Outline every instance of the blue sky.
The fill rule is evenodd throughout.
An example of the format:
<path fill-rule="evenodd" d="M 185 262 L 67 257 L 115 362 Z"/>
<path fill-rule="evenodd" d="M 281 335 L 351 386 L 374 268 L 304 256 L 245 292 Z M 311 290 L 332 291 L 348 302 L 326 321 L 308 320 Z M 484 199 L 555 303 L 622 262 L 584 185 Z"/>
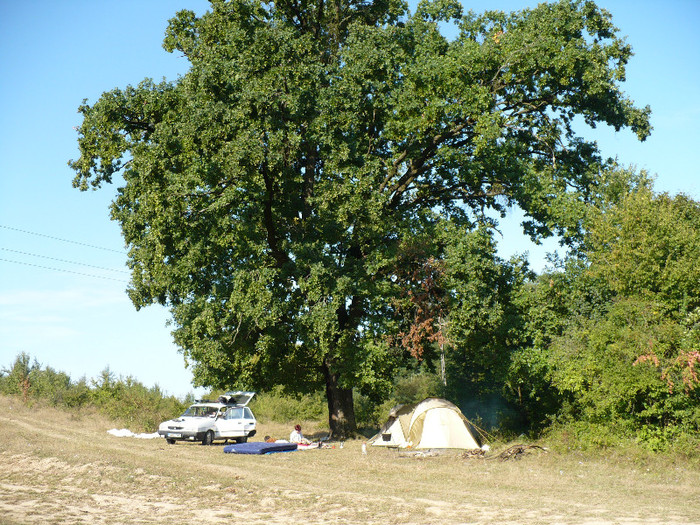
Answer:
<path fill-rule="evenodd" d="M 136 311 L 124 293 L 129 276 L 125 271 L 125 252 L 118 225 L 109 220 L 108 207 L 116 187 L 82 193 L 72 188 L 68 160 L 77 156 L 75 127 L 81 122 L 77 110 L 83 99 L 93 102 L 106 90 L 137 83 L 146 77 L 172 80 L 187 71 L 186 59 L 163 51 L 161 44 L 168 19 L 181 7 L 202 14 L 209 4 L 201 0 L 102 0 L 24 1 L 0 0 L 0 369 L 10 366 L 18 354 L 24 351 L 44 365 L 68 373 L 74 380 L 84 376 L 90 381 L 107 367 L 118 376 L 133 376 L 147 386 L 159 385 L 167 393 L 182 396 L 192 391 L 191 376 L 171 338 L 167 310 L 155 306 Z M 612 12 L 614 21 L 636 52 L 628 67 L 625 89 L 639 106 L 652 106 L 653 135 L 641 144 L 630 131 L 592 130 L 585 135 L 598 141 L 604 156 L 618 157 L 621 163 L 646 169 L 657 176 L 656 189 L 674 194 L 682 192 L 699 199 L 700 127 L 700 0 L 601 0 L 598 4 Z M 529 246 L 517 233 L 517 219 L 503 223 L 502 256 L 528 251 L 534 269 L 541 269 L 544 254 L 555 246 L 552 242 L 540 247 Z M 467 9 L 519 9 L 537 4 L 522 0 L 478 0 L 464 3 Z"/>

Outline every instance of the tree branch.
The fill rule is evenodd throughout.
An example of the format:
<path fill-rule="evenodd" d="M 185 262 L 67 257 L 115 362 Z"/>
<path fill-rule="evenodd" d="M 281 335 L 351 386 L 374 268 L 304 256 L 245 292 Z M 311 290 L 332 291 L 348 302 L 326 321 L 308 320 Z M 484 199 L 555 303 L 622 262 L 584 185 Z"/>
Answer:
<path fill-rule="evenodd" d="M 395 207 L 404 193 L 418 176 L 426 171 L 426 164 L 435 154 L 439 146 L 448 140 L 458 137 L 467 126 L 472 123 L 464 122 L 456 125 L 449 130 L 439 134 L 434 135 L 421 154 L 411 161 L 408 169 L 390 189 L 393 195 L 389 204 L 390 207 Z M 400 155 L 394 163 L 395 169 L 408 155 L 408 148 Z M 384 180 L 388 184 L 388 178 Z M 381 187 L 386 187 L 383 183 Z"/>
<path fill-rule="evenodd" d="M 268 245 L 270 249 L 270 253 L 277 264 L 276 266 L 280 268 L 290 261 L 288 255 L 279 248 L 279 243 L 273 216 L 272 208 L 274 200 L 274 183 L 269 173 L 266 160 L 261 167 L 261 173 L 265 183 L 266 193 L 263 213 Z"/>

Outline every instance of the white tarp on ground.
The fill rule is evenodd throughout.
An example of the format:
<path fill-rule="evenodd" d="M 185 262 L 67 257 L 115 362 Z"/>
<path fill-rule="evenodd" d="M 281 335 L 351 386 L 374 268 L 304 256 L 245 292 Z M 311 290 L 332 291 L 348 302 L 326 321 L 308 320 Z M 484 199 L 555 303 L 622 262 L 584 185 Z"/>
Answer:
<path fill-rule="evenodd" d="M 152 439 L 161 437 L 157 432 L 153 433 L 135 433 L 127 429 L 111 429 L 106 432 L 112 435 L 118 437 L 129 437 L 141 439 Z"/>

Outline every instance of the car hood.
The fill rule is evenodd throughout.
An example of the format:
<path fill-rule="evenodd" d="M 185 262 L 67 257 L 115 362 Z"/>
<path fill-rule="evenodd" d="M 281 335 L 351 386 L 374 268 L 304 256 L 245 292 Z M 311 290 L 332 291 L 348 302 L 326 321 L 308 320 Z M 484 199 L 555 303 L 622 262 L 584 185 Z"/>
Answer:
<path fill-rule="evenodd" d="M 197 430 L 211 427 L 215 419 L 206 417 L 181 417 L 165 421 L 160 424 L 159 429 L 164 430 L 172 429 L 173 430 L 177 429 L 190 430 Z M 177 427 L 175 428 L 169 428 L 171 427 Z"/>

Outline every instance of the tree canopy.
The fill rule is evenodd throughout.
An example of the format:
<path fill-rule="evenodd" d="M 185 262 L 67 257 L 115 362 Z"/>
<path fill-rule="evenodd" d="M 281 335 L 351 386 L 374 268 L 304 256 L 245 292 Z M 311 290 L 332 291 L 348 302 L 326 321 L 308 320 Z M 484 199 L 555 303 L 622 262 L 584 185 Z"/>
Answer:
<path fill-rule="evenodd" d="M 631 129 L 642 140 L 650 133 L 649 108 L 636 108 L 620 89 L 631 48 L 617 34 L 609 13 L 589 1 L 565 0 L 513 13 L 465 13 L 457 0 L 421 1 L 413 14 L 401 0 L 283 0 L 275 2 L 211 0 L 211 10 L 200 17 L 184 9 L 171 20 L 163 44 L 168 51 L 182 53 L 190 62 L 189 72 L 177 80 L 157 83 L 150 80 L 104 93 L 94 104 L 82 104 L 74 185 L 82 190 L 115 181 L 120 185 L 111 210 L 129 248 L 130 296 L 137 308 L 157 302 L 172 308 L 175 338 L 200 385 L 262 388 L 284 383 L 300 390 L 325 384 L 333 433 L 353 431 L 352 388 L 371 393 L 384 389 L 395 365 L 408 354 L 397 335 L 406 331 L 406 309 L 397 307 L 412 287 L 425 285 L 403 270 L 454 259 L 462 238 L 481 224 L 492 224 L 487 210 L 503 213 L 516 204 L 526 212 L 525 231 L 535 237 L 556 232 L 572 243 L 580 237 L 583 208 L 601 192 L 600 162 L 596 147 L 575 134 L 576 120 Z M 456 25 L 456 37 L 448 40 L 439 29 L 444 22 Z"/>
<path fill-rule="evenodd" d="M 555 418 L 578 427 L 577 432 L 590 435 L 598 444 L 609 444 L 609 440 L 629 435 L 653 448 L 664 448 L 671 442 L 697 435 L 700 425 L 700 340 L 698 336 L 700 297 L 697 286 L 700 242 L 700 204 L 684 195 L 671 196 L 652 192 L 650 180 L 643 175 L 635 180 L 627 178 L 628 188 L 620 194 L 615 203 L 590 209 L 586 220 L 586 234 L 582 249 L 563 263 L 558 271 L 543 275 L 525 291 L 523 308 L 528 320 L 523 331 L 523 345 L 514 352 L 508 375 L 509 388 L 517 391 L 525 412 L 534 426 L 546 427 Z"/>

